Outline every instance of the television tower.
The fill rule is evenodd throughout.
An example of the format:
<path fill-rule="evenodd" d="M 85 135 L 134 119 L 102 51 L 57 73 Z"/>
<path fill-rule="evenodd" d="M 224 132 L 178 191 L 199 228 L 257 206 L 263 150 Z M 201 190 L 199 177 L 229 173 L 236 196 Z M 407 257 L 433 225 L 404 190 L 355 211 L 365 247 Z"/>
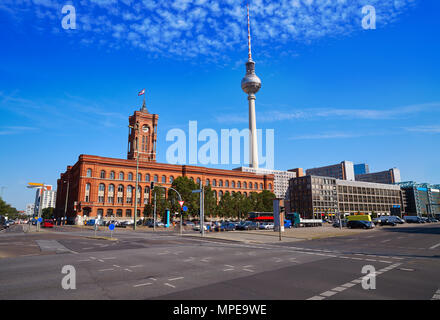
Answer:
<path fill-rule="evenodd" d="M 255 70 L 255 63 L 252 59 L 251 48 L 250 18 L 249 9 L 249 4 L 247 4 L 248 30 L 248 60 L 246 63 L 246 74 L 241 83 L 241 86 L 244 92 L 248 94 L 249 108 L 249 129 L 250 133 L 249 138 L 249 162 L 250 167 L 257 169 L 259 165 L 258 162 L 258 147 L 257 136 L 256 121 L 255 102 L 256 98 L 255 94 L 260 90 L 261 86 L 261 82 L 260 78 L 256 75 Z"/>

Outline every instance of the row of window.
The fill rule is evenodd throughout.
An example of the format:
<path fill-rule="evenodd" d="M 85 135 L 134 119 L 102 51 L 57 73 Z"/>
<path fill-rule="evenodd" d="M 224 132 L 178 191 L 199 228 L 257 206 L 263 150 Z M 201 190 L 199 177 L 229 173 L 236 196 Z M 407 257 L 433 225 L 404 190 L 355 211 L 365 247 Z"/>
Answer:
<path fill-rule="evenodd" d="M 239 182 L 224 180 L 226 181 L 221 180 L 217 181 L 216 179 L 211 180 L 206 178 L 206 186 L 212 185 L 214 187 L 227 187 L 243 189 L 258 189 L 263 190 L 263 183 L 257 184 L 259 183 L 245 182 Z M 105 171 L 103 169 L 100 173 L 100 178 L 105 180 L 107 176 Z M 115 180 L 115 172 L 111 170 L 109 177 L 110 180 Z M 125 179 L 125 175 L 122 171 L 119 174 L 119 180 L 123 181 Z M 161 183 L 165 184 L 167 183 L 167 179 L 165 175 L 162 175 L 161 179 Z M 145 174 L 145 182 L 150 182 L 151 178 L 149 174 Z M 92 177 L 92 170 L 88 168 L 86 175 L 88 177 Z M 133 181 L 133 174 L 128 172 L 128 181 Z M 154 182 L 159 182 L 159 176 L 154 174 L 153 179 Z M 168 177 L 168 183 L 172 184 L 174 180 L 173 176 Z M 142 181 L 142 174 L 138 174 L 138 181 Z M 201 180 L 200 178 L 197 178 L 195 183 L 200 184 Z M 269 184 L 269 190 L 272 190 L 272 184 Z M 194 181 L 194 178 L 189 178 Z"/>
<path fill-rule="evenodd" d="M 98 203 L 108 203 L 113 204 L 116 196 L 117 203 L 120 204 L 126 203 L 127 204 L 133 204 L 134 192 L 135 187 L 131 186 L 132 185 L 127 186 L 126 190 L 124 195 L 124 189 L 125 189 L 123 185 L 119 185 L 117 189 L 117 193 L 115 195 L 115 186 L 112 184 L 109 185 L 107 189 L 107 195 L 106 193 L 106 186 L 101 183 L 98 187 Z M 141 202 L 141 198 L 142 190 L 144 190 L 144 204 L 147 204 L 150 196 L 150 187 L 146 185 L 143 189 L 141 186 L 138 186 L 138 204 L 142 203 Z M 91 188 L 91 184 L 86 184 L 84 202 L 91 202 L 90 195 Z M 229 191 L 224 192 L 220 190 L 218 193 L 218 198 L 221 199 L 225 193 L 229 193 Z M 214 196 L 217 200 L 217 191 L 213 190 Z M 249 193 L 245 192 L 242 194 L 247 197 Z M 236 193 L 234 191 L 233 190 L 232 194 Z M 106 195 L 108 200 L 106 202 Z M 239 194 L 242 192 L 236 192 Z"/>

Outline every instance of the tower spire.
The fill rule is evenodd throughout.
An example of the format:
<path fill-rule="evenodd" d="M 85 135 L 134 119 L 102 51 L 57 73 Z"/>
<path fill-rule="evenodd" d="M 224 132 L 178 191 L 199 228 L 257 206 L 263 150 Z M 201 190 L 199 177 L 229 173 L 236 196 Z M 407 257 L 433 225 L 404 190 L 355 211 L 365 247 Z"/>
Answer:
<path fill-rule="evenodd" d="M 250 21 L 250 12 L 249 3 L 247 3 L 247 9 L 248 27 L 248 60 L 250 61 L 252 60 L 251 43 L 251 38 Z"/>

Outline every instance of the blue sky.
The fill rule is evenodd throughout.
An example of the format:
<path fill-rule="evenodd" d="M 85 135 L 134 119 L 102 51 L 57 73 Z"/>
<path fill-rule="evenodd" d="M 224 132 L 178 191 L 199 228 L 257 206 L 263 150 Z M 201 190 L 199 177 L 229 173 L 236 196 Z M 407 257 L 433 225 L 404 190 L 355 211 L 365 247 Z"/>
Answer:
<path fill-rule="evenodd" d="M 141 106 L 142 100 L 136 94 L 145 87 L 147 92 L 147 106 L 151 112 L 159 114 L 158 161 L 165 162 L 165 153 L 171 143 L 165 141 L 166 133 L 175 127 L 188 131 L 188 121 L 198 121 L 198 129 L 209 128 L 216 130 L 247 127 L 247 99 L 240 86 L 247 54 L 246 10 L 243 1 L 183 0 L 168 1 L 92 0 L 68 1 L 34 0 L 1 0 L 0 5 L 0 167 L 0 187 L 4 185 L 3 197 L 19 209 L 33 201 L 34 193 L 24 187 L 31 181 L 56 185 L 56 180 L 68 165 L 73 165 L 81 153 L 120 158 L 126 158 L 128 116 Z M 438 1 L 404 0 L 358 1 L 328 0 L 251 1 L 253 59 L 263 86 L 257 96 L 257 127 L 275 130 L 275 169 L 308 168 L 349 160 L 368 163 L 372 172 L 399 167 L 403 179 L 440 184 L 439 160 L 440 156 L 440 69 L 439 65 L 440 5 Z M 362 30 L 362 7 L 369 4 L 377 9 L 377 30 Z M 63 30 L 61 8 L 67 3 L 76 7 L 76 30 Z"/>

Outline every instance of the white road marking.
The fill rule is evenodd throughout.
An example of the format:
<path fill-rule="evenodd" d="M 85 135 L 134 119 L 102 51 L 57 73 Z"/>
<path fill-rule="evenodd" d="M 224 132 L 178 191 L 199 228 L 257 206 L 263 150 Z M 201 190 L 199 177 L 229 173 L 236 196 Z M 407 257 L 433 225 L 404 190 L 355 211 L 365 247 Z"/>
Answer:
<path fill-rule="evenodd" d="M 436 248 L 440 246 L 440 243 L 439 243 L 435 245 L 434 245 L 428 249 L 432 249 L 431 250 Z"/>
<path fill-rule="evenodd" d="M 176 277 L 178 278 L 173 278 L 167 280 L 169 281 L 174 281 L 184 279 L 184 277 Z"/>
<path fill-rule="evenodd" d="M 112 268 L 109 268 L 111 269 L 106 269 L 98 270 L 98 272 L 112 271 L 116 269 Z"/>
<path fill-rule="evenodd" d="M 176 287 L 168 283 L 166 283 L 164 284 L 170 287 L 175 288 L 176 288 Z"/>
<path fill-rule="evenodd" d="M 383 243 L 385 243 L 391 241 L 391 239 L 386 240 L 380 241 Z"/>
<path fill-rule="evenodd" d="M 328 291 L 322 293 L 316 296 L 314 296 L 306 300 L 322 300 L 326 298 L 334 295 L 345 290 L 358 284 L 361 283 L 364 276 L 362 276 L 362 277 L 332 289 Z M 385 268 L 380 270 L 375 274 L 380 274 L 395 268 L 402 264 L 398 263 L 397 263 Z"/>
<path fill-rule="evenodd" d="M 243 268 L 243 271 L 251 272 L 255 272 L 254 271 L 249 269 Z"/>
<path fill-rule="evenodd" d="M 432 300 L 440 300 L 440 289 L 438 289 L 431 299 Z"/>
<path fill-rule="evenodd" d="M 138 287 L 150 285 L 153 283 L 146 283 L 142 284 L 135 285 L 132 287 Z"/>
<path fill-rule="evenodd" d="M 143 267 L 143 265 L 137 265 L 133 266 L 129 266 L 129 268 L 136 268 Z"/>
<path fill-rule="evenodd" d="M 102 260 L 109 260 L 116 259 L 116 257 L 110 257 L 106 258 L 102 258 Z"/>

